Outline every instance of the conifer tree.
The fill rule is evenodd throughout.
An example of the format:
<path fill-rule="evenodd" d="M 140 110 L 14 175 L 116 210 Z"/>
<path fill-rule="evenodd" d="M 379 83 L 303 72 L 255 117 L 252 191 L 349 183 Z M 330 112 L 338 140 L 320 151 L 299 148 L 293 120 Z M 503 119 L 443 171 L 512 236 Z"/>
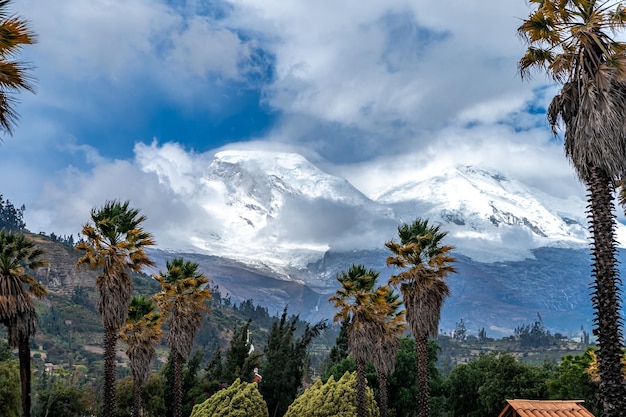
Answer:
<path fill-rule="evenodd" d="M 296 327 L 299 317 L 295 316 L 287 319 L 287 308 L 285 308 L 280 319 L 274 322 L 268 337 L 268 341 L 264 351 L 265 361 L 262 365 L 263 379 L 259 388 L 267 404 L 271 417 L 282 417 L 291 403 L 292 403 L 303 384 L 303 377 L 308 364 L 307 348 L 315 337 L 326 327 L 325 322 L 320 322 L 312 327 L 307 323 L 303 334 L 299 337 L 295 337 Z"/>
<path fill-rule="evenodd" d="M 223 372 L 223 378 L 225 382 L 230 383 L 239 378 L 244 381 L 251 382 L 254 368 L 260 365 L 260 354 L 252 350 L 248 333 L 251 323 L 250 319 L 239 329 L 235 329 L 228 349 L 226 355 Z"/>

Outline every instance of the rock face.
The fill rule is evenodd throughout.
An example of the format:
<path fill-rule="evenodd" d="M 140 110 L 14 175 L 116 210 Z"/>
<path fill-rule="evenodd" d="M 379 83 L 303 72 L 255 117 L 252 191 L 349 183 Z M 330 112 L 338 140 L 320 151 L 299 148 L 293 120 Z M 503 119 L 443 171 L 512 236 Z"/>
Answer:
<path fill-rule="evenodd" d="M 89 268 L 77 268 L 76 265 L 79 255 L 71 246 L 57 242 L 46 236 L 41 235 L 31 234 L 29 237 L 36 242 L 37 246 L 44 250 L 44 254 L 42 258 L 48 260 L 48 266 L 39 269 L 34 272 L 34 276 L 44 284 L 48 288 L 49 292 L 62 295 L 73 295 L 75 287 L 85 287 L 91 289 L 95 287 L 97 273 Z"/>

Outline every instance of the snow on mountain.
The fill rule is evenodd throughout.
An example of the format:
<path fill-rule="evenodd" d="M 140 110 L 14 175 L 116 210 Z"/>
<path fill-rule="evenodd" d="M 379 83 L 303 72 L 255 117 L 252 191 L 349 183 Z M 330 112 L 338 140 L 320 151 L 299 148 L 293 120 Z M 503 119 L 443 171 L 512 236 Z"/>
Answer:
<path fill-rule="evenodd" d="M 375 246 L 371 222 L 394 224 L 392 210 L 369 199 L 344 179 L 324 173 L 300 155 L 292 153 L 253 151 L 225 151 L 216 154 L 201 180 L 205 198 L 199 203 L 210 220 L 206 225 L 198 225 L 190 239 L 193 251 L 230 258 L 265 267 L 289 275 L 292 268 L 301 269 L 322 257 L 327 250 L 348 248 L 357 239 L 361 245 Z"/>
<path fill-rule="evenodd" d="M 219 153 L 204 167 L 200 178 L 194 178 L 193 194 L 179 194 L 179 198 L 188 198 L 201 213 L 182 237 L 178 228 L 171 233 L 183 243 L 160 248 L 158 256 L 162 261 L 181 253 L 199 263 L 207 274 L 226 291 L 244 298 L 253 298 L 278 311 L 289 304 L 304 318 L 324 319 L 334 313 L 327 296 L 336 290 L 336 274 L 357 263 L 381 271 L 382 280 L 394 272 L 385 265 L 387 254 L 383 242 L 396 238 L 398 225 L 422 216 L 449 233 L 445 243 L 454 245 L 458 272 L 450 278 L 452 296 L 442 312 L 442 329 L 451 328 L 460 317 L 475 330 L 481 327 L 493 329 L 527 323 L 539 312 L 549 326 L 560 331 L 591 327 L 593 315 L 588 295 L 590 268 L 585 212 L 586 202 L 580 197 L 561 198 L 547 194 L 502 173 L 482 167 L 459 166 L 411 181 L 396 184 L 374 196 L 366 196 L 343 178 L 326 173 L 298 154 L 254 151 L 227 151 Z M 618 225 L 618 236 L 625 235 L 625 226 Z"/>
<path fill-rule="evenodd" d="M 283 278 L 308 282 L 318 280 L 316 287 L 328 285 L 329 277 L 313 277 L 307 270 L 330 252 L 347 252 L 384 248 L 384 242 L 395 237 L 399 223 L 412 221 L 417 217 L 427 218 L 449 232 L 448 243 L 455 245 L 459 253 L 479 261 L 487 262 L 533 258 L 532 250 L 541 247 L 582 248 L 588 243 L 585 214 L 586 203 L 579 197 L 563 199 L 548 195 L 496 171 L 470 166 L 462 166 L 436 173 L 427 178 L 395 185 L 371 199 L 344 179 L 324 172 L 300 155 L 293 153 L 231 150 L 217 153 L 199 180 L 197 200 L 207 223 L 194 225 L 193 232 L 184 238 L 192 247 L 173 249 L 218 256 L 239 261 L 281 274 Z M 625 233 L 626 228 L 620 226 L 617 233 Z"/>
<path fill-rule="evenodd" d="M 577 248 L 587 244 L 586 220 L 584 216 L 586 203 L 580 198 L 559 199 L 527 186 L 496 171 L 468 166 L 460 166 L 437 174 L 425 180 L 400 184 L 381 194 L 376 200 L 393 208 L 402 221 L 409 221 L 417 214 L 443 224 L 443 229 L 448 231 L 450 239 L 460 252 L 475 259 L 486 261 L 523 259 L 532 256 L 530 250 L 537 247 L 550 246 Z"/>

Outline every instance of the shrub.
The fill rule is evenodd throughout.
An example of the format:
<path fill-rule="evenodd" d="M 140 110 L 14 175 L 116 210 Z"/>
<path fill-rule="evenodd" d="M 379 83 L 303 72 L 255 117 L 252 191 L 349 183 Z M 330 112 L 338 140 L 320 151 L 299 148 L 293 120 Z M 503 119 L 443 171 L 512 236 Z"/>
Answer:
<path fill-rule="evenodd" d="M 238 378 L 232 385 L 225 389 L 219 391 L 202 403 L 194 406 L 190 417 L 269 417 L 267 406 L 263 398 L 259 392 L 256 383 L 241 382 Z"/>
<path fill-rule="evenodd" d="M 332 375 L 324 385 L 320 379 L 292 403 L 284 417 L 356 417 L 357 413 L 356 398 L 356 372 L 351 373 L 347 372 L 336 382 Z M 367 417 L 378 417 L 379 413 L 372 390 L 368 386 L 367 391 L 367 402 L 366 407 L 367 413 Z"/>

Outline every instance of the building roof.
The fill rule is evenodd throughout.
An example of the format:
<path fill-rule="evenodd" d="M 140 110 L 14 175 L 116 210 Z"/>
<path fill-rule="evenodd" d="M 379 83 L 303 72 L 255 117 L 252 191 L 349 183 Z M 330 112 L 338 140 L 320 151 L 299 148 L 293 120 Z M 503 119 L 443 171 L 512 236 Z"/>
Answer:
<path fill-rule="evenodd" d="M 581 405 L 584 400 L 523 400 L 518 399 L 514 400 L 507 400 L 507 405 L 499 415 L 498 417 L 593 417 L 595 416 Z"/>

